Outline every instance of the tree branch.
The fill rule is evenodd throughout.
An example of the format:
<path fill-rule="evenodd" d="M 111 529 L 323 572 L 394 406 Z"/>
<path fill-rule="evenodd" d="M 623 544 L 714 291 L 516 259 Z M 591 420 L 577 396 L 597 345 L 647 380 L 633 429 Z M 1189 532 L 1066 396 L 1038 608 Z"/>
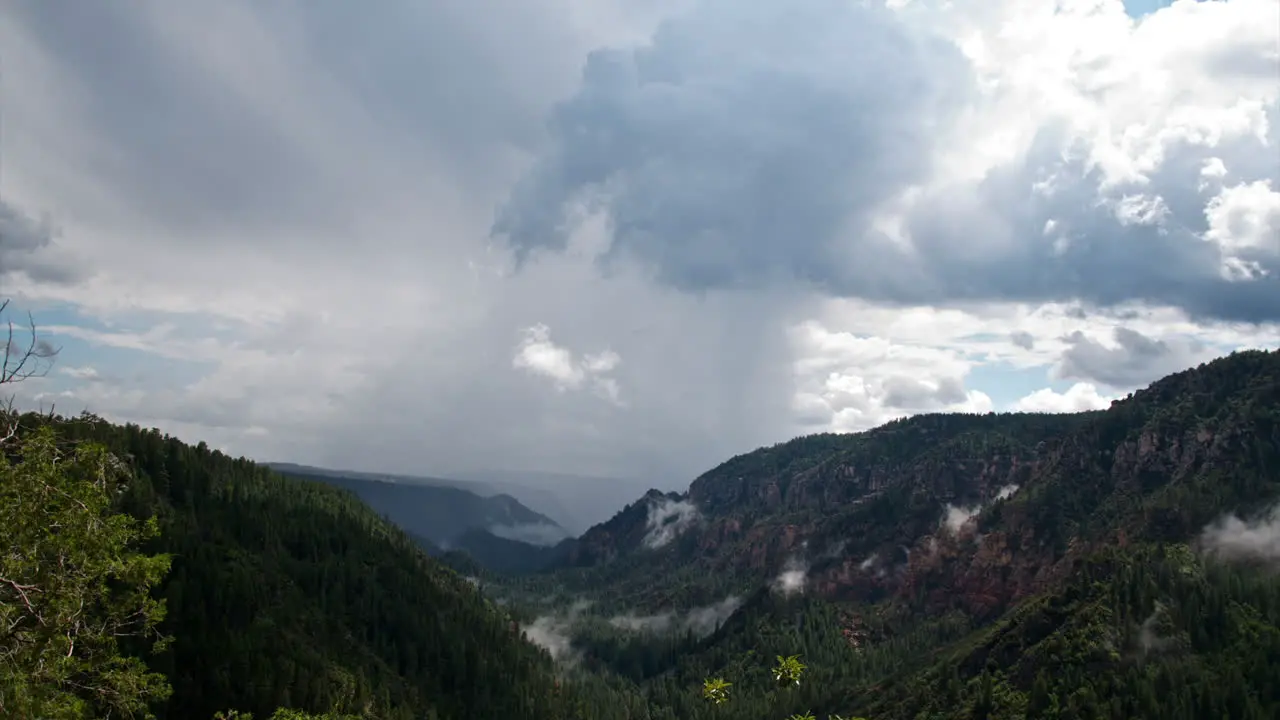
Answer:
<path fill-rule="evenodd" d="M 27 593 L 28 591 L 39 592 L 39 588 L 34 585 L 24 585 L 4 577 L 0 577 L 0 582 L 11 587 L 20 597 L 28 611 L 34 616 L 41 625 L 45 625 L 43 619 L 33 606 Z"/>

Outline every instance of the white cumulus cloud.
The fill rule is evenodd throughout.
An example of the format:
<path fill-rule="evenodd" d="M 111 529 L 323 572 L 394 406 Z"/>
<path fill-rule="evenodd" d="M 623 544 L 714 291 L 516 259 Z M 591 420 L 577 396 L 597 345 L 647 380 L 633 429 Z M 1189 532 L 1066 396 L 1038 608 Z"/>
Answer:
<path fill-rule="evenodd" d="M 1113 398 L 1101 395 L 1092 383 L 1081 382 L 1073 384 L 1067 391 L 1059 393 L 1050 388 L 1041 388 L 1016 401 L 1012 409 L 1019 412 L 1054 413 L 1072 413 L 1108 408 Z"/>
<path fill-rule="evenodd" d="M 514 367 L 550 379 L 558 390 L 578 389 L 588 382 L 604 398 L 616 404 L 620 403 L 619 388 L 616 379 L 608 376 L 622 360 L 616 352 L 607 349 L 595 354 L 588 354 L 578 358 L 569 350 L 554 343 L 551 338 L 549 328 L 541 323 L 525 329 L 512 362 Z"/>

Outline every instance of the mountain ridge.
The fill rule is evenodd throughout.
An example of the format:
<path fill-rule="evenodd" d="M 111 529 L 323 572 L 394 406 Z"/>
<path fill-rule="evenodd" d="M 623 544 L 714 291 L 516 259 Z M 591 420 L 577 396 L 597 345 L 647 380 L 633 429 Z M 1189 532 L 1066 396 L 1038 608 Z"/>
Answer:
<path fill-rule="evenodd" d="M 525 540 L 534 545 L 553 545 L 569 536 L 569 532 L 548 517 L 526 507 L 515 498 L 504 493 L 482 496 L 462 487 L 395 481 L 368 475 L 347 476 L 336 472 L 310 475 L 296 470 L 287 470 L 284 474 L 301 479 L 325 483 L 353 492 L 375 511 L 411 534 L 426 539 L 435 547 L 448 550 L 470 531 L 485 530 L 499 537 Z"/>
<path fill-rule="evenodd" d="M 1068 556 L 1067 539 L 1079 525 L 1094 546 L 1116 538 L 1114 530 L 1095 536 L 1087 518 L 1097 508 L 1114 523 L 1131 522 L 1149 532 L 1164 522 L 1164 538 L 1189 536 L 1223 510 L 1222 503 L 1198 504 L 1213 511 L 1175 511 L 1167 494 L 1205 481 L 1199 474 L 1225 472 L 1219 465 L 1240 459 L 1252 480 L 1230 496 L 1241 501 L 1255 490 L 1274 500 L 1277 488 L 1256 477 L 1277 465 L 1270 455 L 1256 460 L 1234 442 L 1256 436 L 1274 443 L 1275 429 L 1264 413 L 1277 399 L 1280 351 L 1251 351 L 1234 354 L 1167 377 L 1101 411 L 1059 415 L 1022 413 L 922 415 L 895 421 L 860 434 L 807 436 L 734 457 L 694 479 L 685 493 L 649 493 L 575 539 L 561 566 L 598 568 L 597 578 L 614 577 L 607 566 L 621 558 L 640 568 L 662 566 L 667 572 L 694 564 L 707 573 L 745 574 L 761 581 L 794 556 L 819 567 L 818 588 L 832 597 L 888 588 L 898 569 L 925 576 L 933 571 L 921 551 L 941 542 L 945 551 L 967 536 L 980 536 L 964 584 L 982 583 L 993 597 L 991 611 L 1042 587 L 1085 549 L 1078 543 Z M 660 547 L 641 543 L 655 510 L 682 502 L 694 517 Z M 996 558 L 1025 551 L 1044 563 L 1044 569 L 1014 568 L 1008 580 L 980 583 L 978 577 L 1003 567 Z M 1075 472 L 1087 483 L 1080 507 L 1062 507 L 1063 481 Z M 1153 492 L 1168 485 L 1175 489 L 1154 496 L 1147 508 L 1128 507 L 1126 498 L 1138 492 Z M 1058 514 L 1072 523 L 1071 530 L 1044 532 Z M 633 583 L 640 594 L 654 590 L 652 580 Z M 857 527 L 872 528 L 874 539 L 852 533 Z M 1237 374 L 1255 381 L 1232 387 Z M 993 533 L 1002 521 L 1013 529 Z M 949 513 L 957 527 L 947 532 Z"/>

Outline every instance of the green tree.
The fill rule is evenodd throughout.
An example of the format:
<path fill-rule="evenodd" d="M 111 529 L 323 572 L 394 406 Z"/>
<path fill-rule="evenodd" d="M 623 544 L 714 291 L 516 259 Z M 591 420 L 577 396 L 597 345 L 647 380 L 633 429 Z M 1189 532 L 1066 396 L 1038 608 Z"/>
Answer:
<path fill-rule="evenodd" d="M 0 555 L 0 717 L 60 719 L 149 716 L 149 703 L 168 697 L 169 683 L 121 646 L 129 641 L 158 648 L 164 642 L 156 627 L 164 615 L 164 604 L 152 597 L 152 588 L 169 571 L 169 557 L 142 552 L 139 545 L 157 532 L 156 523 L 139 521 L 114 509 L 114 502 L 129 475 L 122 463 L 97 444 L 63 447 L 49 427 L 22 435 L 10 400 L 0 414 L 0 526 L 4 532 L 4 551 Z M 37 338 L 33 323 L 26 347 L 15 342 L 11 322 L 0 355 L 0 387 L 43 373 L 56 351 Z"/>

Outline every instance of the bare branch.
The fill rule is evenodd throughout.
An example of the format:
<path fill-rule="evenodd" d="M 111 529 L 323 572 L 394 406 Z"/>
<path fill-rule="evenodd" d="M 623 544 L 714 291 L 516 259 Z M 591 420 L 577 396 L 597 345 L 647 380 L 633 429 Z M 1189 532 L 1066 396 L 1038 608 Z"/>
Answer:
<path fill-rule="evenodd" d="M 34 318 L 28 313 L 27 328 L 30 340 L 22 347 L 15 343 L 15 330 L 12 320 L 7 320 L 4 325 L 3 348 L 0 348 L 0 386 L 17 383 L 27 379 L 46 376 L 60 350 L 39 337 Z M 0 447 L 11 441 L 19 434 L 19 414 L 14 403 L 14 396 L 10 395 L 7 399 L 0 400 Z M 4 316 L 10 304 L 10 299 L 0 300 L 0 317 Z"/>
<path fill-rule="evenodd" d="M 15 329 L 12 320 L 5 322 L 6 334 L 0 366 L 0 384 L 16 383 L 29 378 L 46 376 L 52 366 L 52 360 L 60 353 L 60 348 L 56 348 L 40 337 L 33 317 L 28 313 L 27 329 L 29 337 L 24 348 L 15 344 Z M 8 308 L 10 300 L 0 301 L 0 316 Z"/>

